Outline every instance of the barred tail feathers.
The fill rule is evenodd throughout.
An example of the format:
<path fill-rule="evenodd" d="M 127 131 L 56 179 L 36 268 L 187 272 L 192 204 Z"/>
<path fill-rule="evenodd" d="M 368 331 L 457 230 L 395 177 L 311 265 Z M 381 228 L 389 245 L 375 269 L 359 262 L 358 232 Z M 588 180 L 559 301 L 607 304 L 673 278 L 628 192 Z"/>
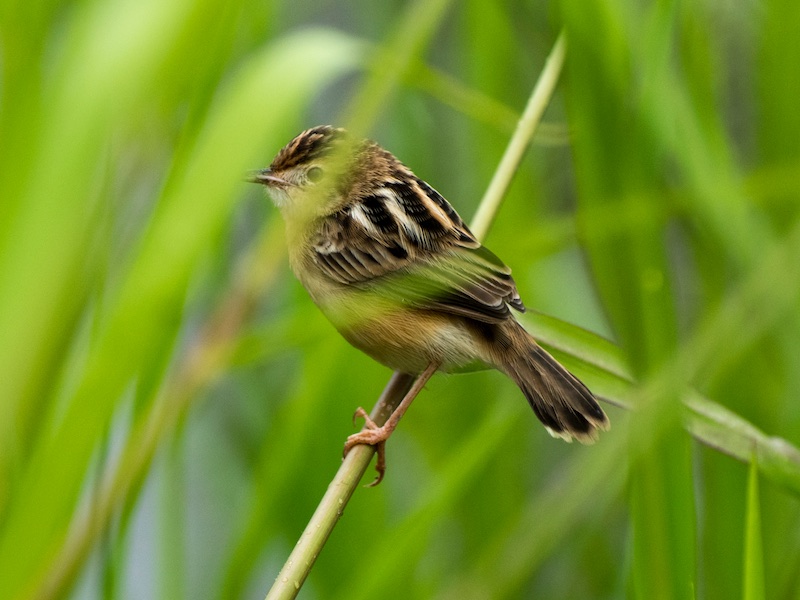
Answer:
<path fill-rule="evenodd" d="M 610 424 L 608 418 L 589 389 L 546 351 L 537 344 L 526 332 L 531 342 L 527 349 L 522 352 L 503 369 L 517 384 L 527 399 L 537 417 L 552 436 L 569 441 L 576 438 L 580 443 L 589 444 L 595 442 L 598 437 L 599 430 L 607 430 Z"/>

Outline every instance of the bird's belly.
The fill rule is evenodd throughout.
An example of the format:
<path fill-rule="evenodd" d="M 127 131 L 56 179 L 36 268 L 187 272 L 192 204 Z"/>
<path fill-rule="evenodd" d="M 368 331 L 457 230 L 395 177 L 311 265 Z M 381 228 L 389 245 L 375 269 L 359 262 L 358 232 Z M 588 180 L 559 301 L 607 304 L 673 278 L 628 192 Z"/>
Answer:
<path fill-rule="evenodd" d="M 299 275 L 305 271 L 294 269 L 297 275 L 319 308 L 348 342 L 374 359 L 392 369 L 414 374 L 423 372 L 432 361 L 441 363 L 440 370 L 447 372 L 473 371 L 492 367 L 493 363 L 487 353 L 486 346 L 475 339 L 474 329 L 469 328 L 464 318 L 410 306 L 388 298 L 377 290 L 366 290 L 335 284 L 322 278 L 304 278 Z"/>
<path fill-rule="evenodd" d="M 409 373 L 421 373 L 433 360 L 441 363 L 440 371 L 457 372 L 489 368 L 481 348 L 461 318 L 436 312 L 405 308 L 379 302 L 363 304 L 356 310 L 347 302 L 345 311 L 331 306 L 321 306 L 324 313 L 348 342 L 379 362 L 393 369 Z"/>
<path fill-rule="evenodd" d="M 354 346 L 388 367 L 408 373 L 420 373 L 432 362 L 436 361 L 441 363 L 440 371 L 453 372 L 488 367 L 474 351 L 474 343 L 468 331 L 457 323 L 435 315 L 421 315 L 395 314 L 365 321 L 347 329 L 340 329 L 340 333 Z"/>

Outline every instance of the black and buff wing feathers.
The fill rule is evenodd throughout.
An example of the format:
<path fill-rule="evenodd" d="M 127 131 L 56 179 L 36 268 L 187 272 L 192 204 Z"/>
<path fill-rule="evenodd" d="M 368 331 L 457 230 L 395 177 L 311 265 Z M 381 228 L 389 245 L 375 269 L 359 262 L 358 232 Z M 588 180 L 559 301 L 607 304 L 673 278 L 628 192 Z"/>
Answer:
<path fill-rule="evenodd" d="M 388 185 L 377 194 L 355 200 L 325 219 L 319 233 L 312 242 L 315 261 L 323 272 L 334 281 L 376 291 L 404 305 L 457 314 L 492 324 L 510 318 L 509 306 L 520 311 L 525 311 L 509 268 L 489 250 L 480 245 L 455 211 L 441 195 L 420 179 L 414 178 L 406 182 Z"/>

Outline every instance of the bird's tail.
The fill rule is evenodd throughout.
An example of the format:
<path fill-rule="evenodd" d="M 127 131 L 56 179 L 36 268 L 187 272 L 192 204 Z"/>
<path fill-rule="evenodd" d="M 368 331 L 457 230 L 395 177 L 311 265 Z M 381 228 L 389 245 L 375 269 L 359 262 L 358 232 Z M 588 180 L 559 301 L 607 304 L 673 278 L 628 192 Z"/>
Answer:
<path fill-rule="evenodd" d="M 534 412 L 552 436 L 570 441 L 574 438 L 583 443 L 593 443 L 597 439 L 599 430 L 607 430 L 610 424 L 608 418 L 589 389 L 541 347 L 534 340 L 519 324 L 518 335 L 522 334 L 528 338 L 527 344 L 515 344 L 519 349 L 507 364 L 503 365 L 503 370 L 515 381 L 526 397 Z"/>

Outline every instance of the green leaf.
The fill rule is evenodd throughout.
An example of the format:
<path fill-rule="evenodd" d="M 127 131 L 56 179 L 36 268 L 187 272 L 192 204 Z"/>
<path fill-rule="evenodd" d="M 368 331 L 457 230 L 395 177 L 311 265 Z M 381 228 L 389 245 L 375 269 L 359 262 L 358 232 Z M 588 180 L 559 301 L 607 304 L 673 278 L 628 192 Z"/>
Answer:
<path fill-rule="evenodd" d="M 108 295 L 80 377 L 71 396 L 54 412 L 19 474 L 19 481 L 9 499 L 0 545 L 0 560 L 9 576 L 0 579 L 0 596 L 11 598 L 40 578 L 55 546 L 63 541 L 80 488 L 98 443 L 103 438 L 124 391 L 147 366 L 154 353 L 168 351 L 176 334 L 188 280 L 206 251 L 208 240 L 217 235 L 230 213 L 241 183 L 240 174 L 264 162 L 263 147 L 282 143 L 272 136 L 283 129 L 327 82 L 357 65 L 360 46 L 350 37 L 324 30 L 307 30 L 271 44 L 245 64 L 220 93 L 196 137 L 196 143 L 176 169 L 177 175 L 165 192 L 133 260 L 118 289 Z M 87 22 L 87 44 L 110 43 L 109 56 L 127 55 L 112 44 L 134 44 L 154 34 L 144 22 L 112 37 L 104 28 L 112 17 L 146 20 L 143 12 L 135 17 L 111 14 Z M 98 97 L 84 93 L 72 102 L 88 102 L 113 115 L 118 96 Z M 145 67 L 157 69 L 161 57 L 151 56 L 152 62 L 131 69 L 143 91 L 147 88 Z M 85 118 L 85 128 L 92 131 L 90 106 L 81 106 L 74 128 Z M 92 181 L 76 182 L 73 177 L 76 198 L 91 194 Z M 101 137 L 91 139 L 92 151 L 98 152 L 107 142 Z M 30 223 L 32 234 L 47 235 L 47 230 Z M 161 33 L 166 39 L 177 33 L 163 24 Z M 35 206 L 42 200 L 43 193 L 30 197 Z M 281 82 L 281 95 L 274 95 L 275 82 Z M 21 295 L 47 293 L 23 289 Z M 134 83 L 126 82 L 122 92 Z"/>
<path fill-rule="evenodd" d="M 763 600 L 766 596 L 765 589 L 764 560 L 762 544 L 761 519 L 761 510 L 759 498 L 759 471 L 757 459 L 753 454 L 750 465 L 747 490 L 747 504 L 745 538 L 745 549 L 743 565 L 743 600 Z"/>

